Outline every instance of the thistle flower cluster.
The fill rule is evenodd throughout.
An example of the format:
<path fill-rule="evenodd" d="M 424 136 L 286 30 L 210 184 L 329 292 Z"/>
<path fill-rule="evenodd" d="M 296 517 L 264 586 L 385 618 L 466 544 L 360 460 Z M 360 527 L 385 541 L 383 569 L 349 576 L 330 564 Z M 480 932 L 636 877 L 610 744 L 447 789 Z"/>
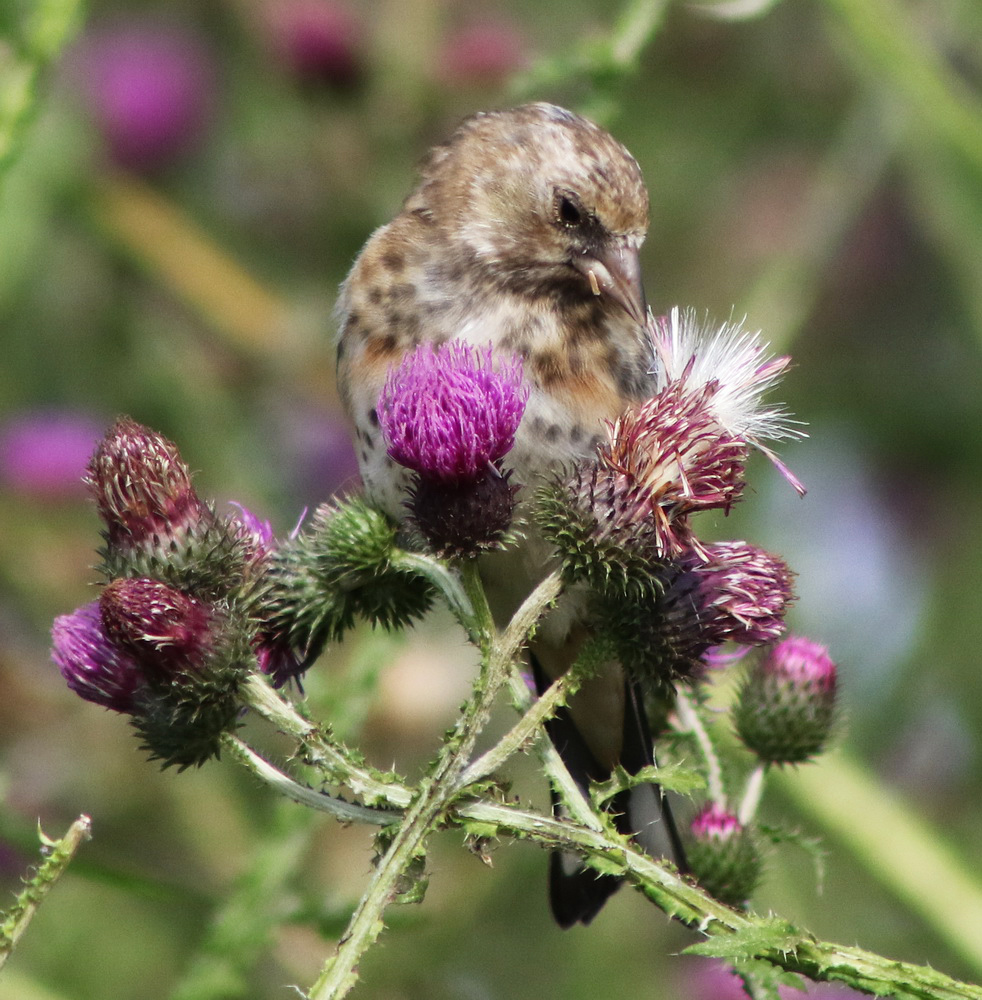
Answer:
<path fill-rule="evenodd" d="M 529 394 L 522 382 L 522 364 L 518 358 L 495 365 L 490 346 L 476 349 L 460 341 L 437 347 L 425 343 L 412 352 L 389 375 L 379 401 L 378 415 L 390 458 L 415 473 L 407 505 L 413 523 L 433 551 L 447 557 L 472 555 L 498 546 L 512 522 L 518 486 L 510 482 L 510 471 L 503 470 L 503 458 L 512 447 Z"/>
<path fill-rule="evenodd" d="M 782 408 L 764 405 L 763 397 L 789 363 L 787 358 L 770 358 L 757 338 L 733 323 L 711 330 L 691 312 L 673 311 L 669 317 L 648 320 L 655 360 L 654 394 L 610 423 L 594 460 L 578 464 L 540 491 L 539 525 L 560 553 L 567 582 L 585 584 L 594 592 L 598 624 L 614 637 L 620 658 L 639 679 L 656 688 L 677 680 L 696 679 L 705 671 L 705 656 L 725 641 L 754 646 L 774 641 L 784 630 L 784 615 L 793 597 L 791 572 L 783 560 L 745 541 L 704 544 L 694 532 L 692 516 L 712 509 L 726 514 L 743 495 L 747 460 L 753 448 L 769 451 L 764 441 L 801 436 Z"/>
<path fill-rule="evenodd" d="M 90 459 L 86 479 L 104 526 L 101 570 L 106 584 L 98 600 L 56 620 L 53 629 L 53 656 L 69 686 L 85 699 L 130 716 L 152 757 L 184 768 L 217 754 L 219 737 L 235 726 L 239 711 L 237 692 L 242 679 L 257 663 L 280 684 L 296 672 L 299 663 L 287 648 L 278 647 L 254 612 L 275 546 L 269 526 L 244 509 L 230 517 L 221 517 L 195 492 L 188 469 L 173 442 L 127 418 L 121 418 L 109 430 Z"/>

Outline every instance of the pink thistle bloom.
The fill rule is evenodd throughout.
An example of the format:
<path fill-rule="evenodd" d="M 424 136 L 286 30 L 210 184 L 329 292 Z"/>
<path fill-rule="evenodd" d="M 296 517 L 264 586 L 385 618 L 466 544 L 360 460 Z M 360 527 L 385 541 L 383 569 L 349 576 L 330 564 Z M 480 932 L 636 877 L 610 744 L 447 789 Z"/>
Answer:
<path fill-rule="evenodd" d="M 804 695 L 813 697 L 830 705 L 835 701 L 837 689 L 837 666 L 829 655 L 827 647 L 801 636 L 791 636 L 772 647 L 761 662 L 760 669 L 763 675 Z"/>
<path fill-rule="evenodd" d="M 510 451 L 529 395 L 522 381 L 522 362 L 518 358 L 494 364 L 491 346 L 476 349 L 462 342 L 452 342 L 435 349 L 431 344 L 422 344 L 389 373 L 379 401 L 378 414 L 390 457 L 423 477 L 448 483 L 478 481 Z"/>
<path fill-rule="evenodd" d="M 56 618 L 52 628 L 52 657 L 70 688 L 83 699 L 121 713 L 131 713 L 136 703 L 136 693 L 145 683 L 142 673 L 134 657 L 123 651 L 108 638 L 103 627 L 99 601 L 93 601 L 70 614 Z"/>
<path fill-rule="evenodd" d="M 682 377 L 639 406 L 630 409 L 608 427 L 608 442 L 599 450 L 599 466 L 638 484 L 638 491 L 658 523 L 665 553 L 680 552 L 689 535 L 684 515 L 707 509 L 729 510 L 742 494 L 747 447 L 743 440 L 730 434 L 719 423 L 713 408 L 713 398 L 718 388 L 712 382 L 693 392 L 684 373 Z"/>
<path fill-rule="evenodd" d="M 741 832 L 743 827 L 738 818 L 723 807 L 714 803 L 707 803 L 691 821 L 690 830 L 695 837 L 704 840 L 712 839 L 721 840 L 727 840 Z"/>

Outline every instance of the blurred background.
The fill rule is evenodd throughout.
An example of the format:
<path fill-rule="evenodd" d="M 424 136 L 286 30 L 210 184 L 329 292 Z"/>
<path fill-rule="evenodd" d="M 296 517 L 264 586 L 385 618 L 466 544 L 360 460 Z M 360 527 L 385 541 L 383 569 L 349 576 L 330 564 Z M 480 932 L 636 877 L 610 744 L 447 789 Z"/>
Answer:
<path fill-rule="evenodd" d="M 652 192 L 651 233 L 643 255 L 648 299 L 656 311 L 687 304 L 718 318 L 740 317 L 796 362 L 780 393 L 810 433 L 781 454 L 810 492 L 801 500 L 764 460 L 740 509 L 702 529 L 705 536 L 746 538 L 783 554 L 800 576 L 792 627 L 829 646 L 841 669 L 844 754 L 868 770 L 951 849 L 954 869 L 976 879 L 982 843 L 982 613 L 982 6 L 975 0 L 850 0 L 707 3 L 415 0 L 120 0 L 7 0 L 0 12 L 0 83 L 6 96 L 26 93 L 0 183 L 0 879 L 8 902 L 36 854 L 36 823 L 57 836 L 80 811 L 92 815 L 95 835 L 43 908 L 0 979 L 0 999 L 275 998 L 313 981 L 369 876 L 372 835 L 278 801 L 226 760 L 180 776 L 146 764 L 125 720 L 72 696 L 47 655 L 51 619 L 92 599 L 99 524 L 78 480 L 96 437 L 122 412 L 177 441 L 204 496 L 243 503 L 287 534 L 305 509 L 351 483 L 355 468 L 333 389 L 332 309 L 338 284 L 370 231 L 397 211 L 421 155 L 467 112 L 544 98 L 599 117 L 638 157 Z M 379 998 L 724 997 L 737 994 L 705 960 L 670 958 L 695 939 L 631 892 L 622 890 L 590 928 L 559 932 L 547 914 L 544 853 L 528 846 L 501 846 L 488 869 L 447 833 L 435 839 L 425 904 L 390 911 L 390 929 L 365 963 L 356 996 Z M 307 675 L 312 708 L 378 764 L 418 775 L 468 687 L 474 656 L 439 615 L 408 637 L 356 633 Z M 794 773 L 781 776 L 764 805 L 768 821 L 826 840 L 826 877 L 819 893 L 811 858 L 789 845 L 770 851 L 756 909 L 772 909 L 817 933 L 978 981 L 982 958 L 886 883 L 830 818 L 789 791 Z M 44 46 L 74 19 L 70 44 L 49 59 Z M 531 768 L 515 779 L 539 804 L 546 798 Z M 914 853 L 898 862 L 916 877 L 922 859 Z M 24 65 L 43 70 L 20 88 Z M 867 830 L 888 846 L 895 830 Z"/>

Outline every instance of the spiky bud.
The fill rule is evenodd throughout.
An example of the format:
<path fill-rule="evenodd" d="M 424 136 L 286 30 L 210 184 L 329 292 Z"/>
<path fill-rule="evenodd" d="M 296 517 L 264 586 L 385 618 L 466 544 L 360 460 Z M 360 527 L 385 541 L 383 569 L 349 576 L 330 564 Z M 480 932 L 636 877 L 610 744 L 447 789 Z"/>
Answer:
<path fill-rule="evenodd" d="M 791 573 L 784 561 L 746 542 L 732 541 L 694 547 L 674 561 L 663 563 L 658 575 L 659 585 L 652 598 L 606 597 L 597 604 L 601 625 L 615 638 L 622 663 L 647 687 L 657 689 L 670 681 L 698 679 L 706 669 L 705 654 L 726 641 L 756 646 L 771 641 L 784 631 L 784 616 L 792 600 Z"/>
<path fill-rule="evenodd" d="M 792 636 L 772 647 L 751 666 L 733 710 L 734 726 L 742 742 L 764 762 L 778 764 L 805 762 L 825 750 L 836 719 L 837 668 L 824 647 L 806 638 Z"/>
<path fill-rule="evenodd" d="M 305 668 L 305 664 L 294 648 L 261 619 L 269 587 L 268 575 L 278 549 L 271 523 L 260 518 L 243 505 L 234 502 L 239 511 L 231 520 L 232 530 L 237 533 L 244 548 L 247 580 L 250 585 L 245 596 L 247 606 L 258 620 L 253 645 L 259 670 L 270 678 L 275 687 L 281 687 L 292 680 L 298 680 Z"/>
<path fill-rule="evenodd" d="M 240 529 L 231 527 L 228 519 L 219 519 L 194 489 L 188 468 L 175 445 L 160 434 L 123 416 L 109 429 L 90 460 L 86 480 L 105 526 L 102 571 L 109 580 L 122 576 L 149 577 L 167 581 L 179 589 L 210 599 L 223 597 L 241 584 L 246 565 L 246 552 Z"/>
<path fill-rule="evenodd" d="M 305 667 L 318 655 L 328 641 L 339 639 L 359 616 L 387 628 L 400 627 L 427 612 L 433 598 L 432 588 L 416 573 L 398 566 L 397 527 L 361 498 L 350 498 L 344 502 L 323 504 L 315 513 L 308 529 L 279 547 L 270 565 L 270 585 L 260 613 L 269 635 L 297 650 Z"/>
<path fill-rule="evenodd" d="M 724 903 L 735 906 L 742 905 L 750 898 L 760 878 L 762 866 L 760 851 L 751 830 L 741 824 L 738 818 L 721 806 L 710 803 L 701 810 L 691 822 L 686 843 L 686 857 L 693 875 L 710 894 Z"/>

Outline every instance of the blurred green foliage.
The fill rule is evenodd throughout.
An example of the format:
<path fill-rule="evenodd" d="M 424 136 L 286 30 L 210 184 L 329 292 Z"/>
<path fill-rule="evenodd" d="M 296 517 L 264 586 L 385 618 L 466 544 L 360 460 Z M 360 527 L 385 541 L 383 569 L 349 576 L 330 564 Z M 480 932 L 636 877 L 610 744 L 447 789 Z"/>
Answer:
<path fill-rule="evenodd" d="M 4 4 L 0 16 L 0 129 L 14 138 L 0 183 L 0 425 L 39 412 L 68 411 L 106 422 L 123 411 L 178 441 L 204 495 L 238 500 L 272 518 L 279 533 L 352 474 L 334 401 L 331 310 L 337 286 L 370 230 L 390 217 L 413 182 L 413 164 L 467 112 L 523 99 L 550 99 L 599 115 L 640 161 L 652 193 L 652 226 L 644 257 L 649 300 L 658 312 L 676 303 L 741 316 L 797 361 L 782 394 L 812 434 L 782 456 L 810 489 L 800 502 L 765 463 L 756 468 L 754 495 L 716 530 L 779 550 L 800 573 L 795 626 L 829 646 L 841 664 L 849 747 L 938 827 L 957 853 L 974 860 L 982 816 L 982 673 L 980 669 L 982 572 L 982 6 L 975 0 L 836 0 L 774 3 L 741 20 L 737 3 L 636 3 L 615 14 L 597 0 L 467 3 L 463 0 L 353 0 L 355 79 L 296 79 L 296 66 L 277 57 L 267 0 L 89 0 L 78 39 L 52 67 L 45 24 L 71 28 L 74 3 Z M 142 760 L 124 722 L 72 697 L 46 656 L 49 620 L 90 599 L 97 519 L 80 493 L 33 488 L 6 466 L 0 486 L 0 865 L 11 888 L 32 858 L 35 820 L 62 830 L 81 810 L 93 815 L 94 837 L 33 924 L 0 982 L 0 998 L 272 997 L 312 979 L 363 886 L 371 858 L 370 833 L 301 814 L 223 763 L 194 774 L 158 774 Z M 625 890 L 590 929 L 559 933 L 546 914 L 543 855 L 521 846 L 496 852 L 489 870 L 446 835 L 430 858 L 431 886 L 424 905 L 392 914 L 393 928 L 362 968 L 361 995 L 380 998 L 702 996 L 688 966 L 668 958 L 691 939 Z M 459 639 L 440 619 L 405 640 L 365 634 L 328 655 L 309 677 L 309 698 L 378 761 L 412 771 L 430 757 L 468 682 Z M 211 67 L 203 121 L 192 141 L 139 176 L 115 164 L 85 89 L 85 46 L 122 22 L 175 26 L 196 36 Z M 977 979 L 978 973 L 832 838 L 824 895 L 817 896 L 810 859 L 788 847 L 773 853 L 758 902 L 831 937 Z M 491 69 L 447 56 L 475 21 L 491 22 L 516 44 Z M 770 804 L 773 822 L 799 823 L 779 798 Z M 515 781 L 544 797 L 530 769 Z"/>

